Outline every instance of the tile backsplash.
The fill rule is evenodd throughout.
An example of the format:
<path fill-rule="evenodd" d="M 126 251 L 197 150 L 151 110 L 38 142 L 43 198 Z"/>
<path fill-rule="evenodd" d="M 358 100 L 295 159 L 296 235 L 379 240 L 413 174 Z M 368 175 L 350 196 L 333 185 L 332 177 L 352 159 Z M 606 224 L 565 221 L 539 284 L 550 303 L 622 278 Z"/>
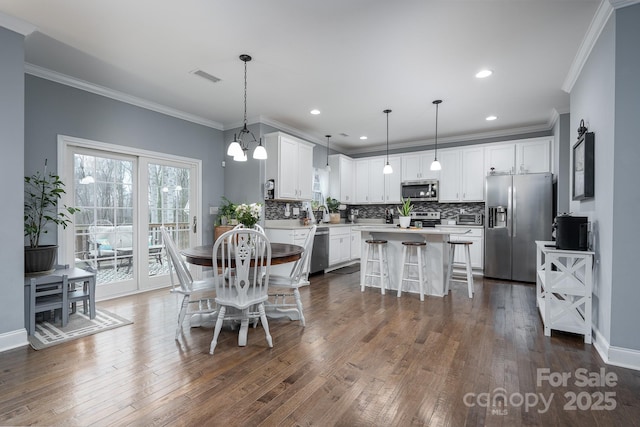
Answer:
<path fill-rule="evenodd" d="M 449 203 L 427 202 L 414 202 L 414 210 L 421 211 L 440 211 L 442 219 L 454 218 L 462 210 L 467 213 L 484 213 L 485 206 L 484 202 L 468 203 Z M 359 214 L 358 218 L 377 219 L 384 219 L 385 209 L 393 209 L 394 218 L 398 216 L 397 208 L 400 204 L 382 204 L 378 205 L 348 205 L 347 209 L 358 209 Z M 302 209 L 302 202 L 290 202 L 271 200 L 265 200 L 265 220 L 272 220 L 291 219 L 294 217 L 284 217 L 285 205 L 289 202 L 290 208 L 297 207 Z"/>

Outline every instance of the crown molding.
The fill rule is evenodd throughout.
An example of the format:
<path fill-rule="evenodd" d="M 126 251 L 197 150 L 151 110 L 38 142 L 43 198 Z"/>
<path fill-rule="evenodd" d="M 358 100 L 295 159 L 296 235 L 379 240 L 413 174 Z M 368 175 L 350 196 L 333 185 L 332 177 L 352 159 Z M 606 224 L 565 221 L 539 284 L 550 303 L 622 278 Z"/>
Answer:
<path fill-rule="evenodd" d="M 521 135 L 531 133 L 551 131 L 552 127 L 547 124 L 541 124 L 524 127 L 480 133 L 469 134 L 458 136 L 438 137 L 438 146 L 446 146 L 447 144 L 489 139 L 509 137 L 517 135 Z M 435 139 L 422 140 L 399 143 L 396 143 L 389 149 L 393 151 L 414 148 L 428 148 L 435 145 Z M 383 144 L 355 149 L 350 149 L 336 144 L 338 148 L 346 155 L 363 154 L 384 150 L 385 145 Z"/>
<path fill-rule="evenodd" d="M 628 6 L 638 3 L 640 3 L 640 0 L 609 0 L 609 1 L 614 8 L 615 9 L 617 9 Z"/>
<path fill-rule="evenodd" d="M 223 130 L 222 124 L 194 115 L 187 113 L 115 90 L 101 86 L 35 65 L 29 63 L 25 63 L 25 72 L 28 74 L 82 90 L 136 106 L 166 115 L 219 130 Z"/>
<path fill-rule="evenodd" d="M 610 2 L 612 0 L 602 0 L 592 20 L 575 57 L 563 84 L 562 88 L 565 92 L 570 93 L 580 74 L 588 58 L 604 27 L 614 10 L 614 8 Z"/>
<path fill-rule="evenodd" d="M 277 121 L 264 116 L 259 116 L 260 123 L 268 125 L 279 129 L 285 132 L 297 137 L 314 143 L 318 145 L 326 146 L 326 141 L 323 141 L 311 135 L 306 133 L 287 125 Z"/>
<path fill-rule="evenodd" d="M 26 37 L 32 33 L 37 30 L 37 27 L 30 23 L 9 15 L 0 12 L 0 27 L 3 27 L 15 32 L 21 34 Z"/>

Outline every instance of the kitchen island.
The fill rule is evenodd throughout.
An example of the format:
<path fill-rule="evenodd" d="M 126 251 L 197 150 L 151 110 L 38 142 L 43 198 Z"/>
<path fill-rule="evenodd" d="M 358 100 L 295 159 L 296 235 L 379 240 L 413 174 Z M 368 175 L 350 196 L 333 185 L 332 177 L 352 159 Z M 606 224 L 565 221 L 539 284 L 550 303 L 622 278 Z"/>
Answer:
<path fill-rule="evenodd" d="M 381 225 L 377 226 L 364 226 L 358 227 L 361 233 L 361 254 L 365 253 L 365 241 L 369 239 L 382 239 L 387 240 L 387 252 L 389 267 L 389 289 L 397 291 L 400 279 L 403 241 L 423 241 L 427 242 L 426 253 L 427 286 L 425 288 L 425 294 L 433 296 L 444 297 L 444 284 L 448 263 L 448 247 L 447 242 L 451 235 L 463 235 L 469 233 L 471 229 L 463 228 L 432 228 L 434 227 L 402 229 L 396 226 L 388 225 Z M 418 283 L 413 282 L 406 282 L 402 292 L 419 293 Z M 365 283 L 365 270 L 366 266 L 362 263 L 360 273 L 360 282 Z M 418 272 L 412 271 L 412 275 L 416 276 Z M 380 287 L 376 282 L 375 287 Z"/>

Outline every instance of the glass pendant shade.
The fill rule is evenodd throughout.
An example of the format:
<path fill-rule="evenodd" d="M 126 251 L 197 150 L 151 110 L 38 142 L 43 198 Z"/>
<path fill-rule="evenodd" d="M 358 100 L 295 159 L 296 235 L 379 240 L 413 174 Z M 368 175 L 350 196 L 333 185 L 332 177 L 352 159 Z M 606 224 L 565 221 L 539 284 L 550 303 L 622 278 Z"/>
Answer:
<path fill-rule="evenodd" d="M 246 152 L 242 151 L 243 152 L 239 155 L 235 155 L 233 158 L 234 161 L 245 162 L 247 161 L 247 157 Z"/>
<path fill-rule="evenodd" d="M 267 159 L 267 152 L 264 146 L 260 143 L 255 149 L 253 153 L 253 158 L 256 159 L 263 160 Z"/>
<path fill-rule="evenodd" d="M 392 174 L 393 172 L 393 170 L 389 162 L 387 162 L 383 169 L 383 174 Z"/>
<path fill-rule="evenodd" d="M 431 172 L 432 171 L 438 171 L 442 169 L 440 162 L 436 159 L 435 158 L 430 167 Z"/>
<path fill-rule="evenodd" d="M 234 141 L 230 144 L 227 151 L 227 155 L 234 157 L 235 157 L 239 156 L 243 154 L 242 148 L 239 142 L 237 141 L 235 137 L 234 136 Z"/>

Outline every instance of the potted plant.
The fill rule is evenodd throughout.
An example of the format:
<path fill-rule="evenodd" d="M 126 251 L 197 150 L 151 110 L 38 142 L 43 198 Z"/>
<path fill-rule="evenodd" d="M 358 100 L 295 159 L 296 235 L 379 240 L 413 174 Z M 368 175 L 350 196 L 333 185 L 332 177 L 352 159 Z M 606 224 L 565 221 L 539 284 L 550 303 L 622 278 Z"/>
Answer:
<path fill-rule="evenodd" d="M 235 219 L 236 211 L 236 205 L 224 196 L 222 196 L 223 203 L 220 207 L 218 213 L 220 225 L 225 225 L 230 224 L 232 219 Z"/>
<path fill-rule="evenodd" d="M 335 199 L 336 198 L 327 197 L 326 200 L 326 205 L 328 212 L 329 210 L 330 223 L 340 223 L 340 215 L 339 210 L 340 202 Z"/>
<path fill-rule="evenodd" d="M 410 196 L 406 199 L 402 198 L 402 202 L 401 206 L 397 208 L 399 213 L 399 220 L 401 228 L 409 228 L 410 224 L 411 217 L 410 216 L 413 209 L 413 205 L 411 203 Z"/>
<path fill-rule="evenodd" d="M 25 176 L 24 201 L 24 235 L 29 239 L 29 245 L 25 247 L 25 274 L 43 274 L 53 271 L 58 245 L 41 245 L 40 241 L 42 234 L 48 234 L 47 226 L 51 224 L 61 225 L 65 229 L 71 222 L 71 216 L 80 210 L 76 208 L 65 206 L 58 212 L 58 202 L 65 192 L 63 183 L 58 175 L 46 171 L 47 161 L 45 160 L 44 173 L 37 172 L 30 176 Z"/>

